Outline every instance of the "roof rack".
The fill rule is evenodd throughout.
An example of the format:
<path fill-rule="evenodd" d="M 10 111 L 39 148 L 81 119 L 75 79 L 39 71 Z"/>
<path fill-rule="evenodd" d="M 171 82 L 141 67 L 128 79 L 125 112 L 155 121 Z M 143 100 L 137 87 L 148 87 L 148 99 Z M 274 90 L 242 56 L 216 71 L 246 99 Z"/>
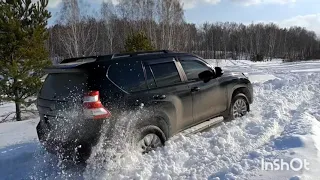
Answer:
<path fill-rule="evenodd" d="M 141 55 L 155 54 L 159 54 L 161 53 L 165 54 L 172 53 L 172 51 L 166 50 L 160 50 L 156 51 L 143 51 L 139 52 L 127 53 L 113 54 L 111 59 L 126 57 L 131 57 Z"/>

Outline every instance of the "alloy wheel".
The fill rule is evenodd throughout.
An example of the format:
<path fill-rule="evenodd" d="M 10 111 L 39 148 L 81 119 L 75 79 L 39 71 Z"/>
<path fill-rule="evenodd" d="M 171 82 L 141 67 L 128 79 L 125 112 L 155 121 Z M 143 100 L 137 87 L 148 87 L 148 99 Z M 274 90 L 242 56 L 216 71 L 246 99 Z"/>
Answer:
<path fill-rule="evenodd" d="M 248 110 L 247 104 L 245 100 L 241 98 L 240 98 L 236 100 L 233 106 L 233 117 L 236 118 L 242 117 L 242 116 L 246 115 L 246 114 Z"/>
<path fill-rule="evenodd" d="M 140 151 L 144 154 L 149 152 L 157 148 L 157 147 L 161 147 L 162 145 L 161 139 L 157 135 L 152 133 L 153 134 L 148 134 L 141 139 L 138 143 L 138 147 Z"/>

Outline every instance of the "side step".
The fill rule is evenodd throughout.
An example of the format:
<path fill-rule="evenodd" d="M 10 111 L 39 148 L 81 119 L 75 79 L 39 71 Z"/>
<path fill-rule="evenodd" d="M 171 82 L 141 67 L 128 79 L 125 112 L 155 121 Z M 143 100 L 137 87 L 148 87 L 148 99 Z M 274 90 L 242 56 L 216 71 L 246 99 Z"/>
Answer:
<path fill-rule="evenodd" d="M 183 134 L 181 135 L 186 136 L 197 133 L 209 128 L 218 124 L 222 122 L 223 122 L 224 118 L 221 116 L 219 117 L 217 117 L 204 122 L 192 127 L 185 130 L 179 133 L 179 134 Z M 174 137 L 171 138 L 175 139 L 175 135 Z"/>

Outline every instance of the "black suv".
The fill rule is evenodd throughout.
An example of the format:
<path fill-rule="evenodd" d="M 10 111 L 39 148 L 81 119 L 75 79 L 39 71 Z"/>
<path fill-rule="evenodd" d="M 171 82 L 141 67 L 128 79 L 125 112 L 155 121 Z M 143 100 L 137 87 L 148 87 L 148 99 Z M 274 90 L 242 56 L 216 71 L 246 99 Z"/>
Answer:
<path fill-rule="evenodd" d="M 180 132 L 217 117 L 223 117 L 228 120 L 243 116 L 249 111 L 249 106 L 253 100 L 253 89 L 251 83 L 243 73 L 222 71 L 219 67 L 214 68 L 201 58 L 195 55 L 186 53 L 180 53 L 165 50 L 159 51 L 133 53 L 129 54 L 118 54 L 67 59 L 47 70 L 47 77 L 38 96 L 37 105 L 40 116 L 40 121 L 37 127 L 38 136 L 40 141 L 47 150 L 52 153 L 65 153 L 69 154 L 74 152 L 84 157 L 90 154 L 91 147 L 95 145 L 101 134 L 104 122 L 116 122 L 123 111 L 134 111 L 142 108 L 146 110 L 148 115 L 141 119 L 132 129 L 135 133 L 134 142 L 144 154 L 164 144 L 167 139 Z"/>

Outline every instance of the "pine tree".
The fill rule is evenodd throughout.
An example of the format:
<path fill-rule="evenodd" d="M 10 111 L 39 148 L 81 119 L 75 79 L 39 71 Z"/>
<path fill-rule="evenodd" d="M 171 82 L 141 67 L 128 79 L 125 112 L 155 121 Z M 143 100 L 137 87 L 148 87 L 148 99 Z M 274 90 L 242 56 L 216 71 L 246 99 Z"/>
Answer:
<path fill-rule="evenodd" d="M 3 101 L 11 101 L 15 102 L 16 108 L 16 120 L 21 121 L 21 108 L 27 104 L 29 98 L 35 96 L 41 87 L 41 78 L 43 75 L 43 68 L 50 65 L 47 49 L 45 44 L 48 36 L 46 27 L 48 20 L 51 16 L 46 8 L 48 4 L 48 0 L 41 0 L 34 3 L 30 0 L 1 0 L 0 3 L 0 99 Z"/>
<path fill-rule="evenodd" d="M 151 43 L 151 42 L 144 33 L 140 32 L 136 32 L 138 33 L 135 33 L 130 36 L 128 36 L 125 42 L 125 51 L 128 52 L 146 51 L 149 51 L 154 49 Z"/>

